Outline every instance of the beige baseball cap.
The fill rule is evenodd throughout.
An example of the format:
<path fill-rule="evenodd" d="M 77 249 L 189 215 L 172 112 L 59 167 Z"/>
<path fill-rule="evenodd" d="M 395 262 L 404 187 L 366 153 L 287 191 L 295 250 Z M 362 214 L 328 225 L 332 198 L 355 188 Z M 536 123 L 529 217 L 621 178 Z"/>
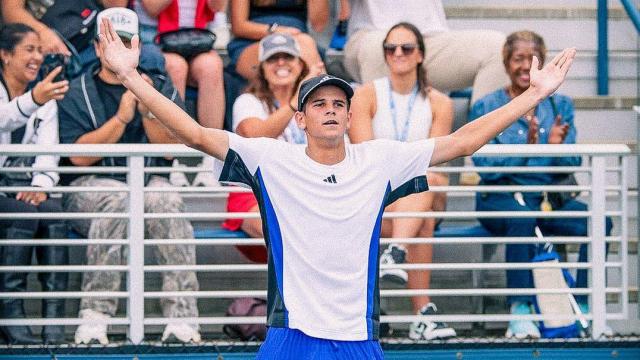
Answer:
<path fill-rule="evenodd" d="M 134 35 L 138 34 L 138 16 L 133 10 L 121 7 L 115 7 L 106 9 L 100 12 L 97 17 L 96 36 L 99 34 L 100 24 L 102 23 L 102 19 L 106 18 L 110 20 L 116 33 L 121 37 L 130 40 Z"/>

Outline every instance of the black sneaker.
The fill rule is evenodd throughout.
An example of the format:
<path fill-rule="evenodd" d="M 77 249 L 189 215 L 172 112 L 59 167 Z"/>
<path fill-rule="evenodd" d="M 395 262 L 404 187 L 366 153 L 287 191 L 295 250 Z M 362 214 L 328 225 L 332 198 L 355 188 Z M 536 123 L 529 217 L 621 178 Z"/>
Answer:
<path fill-rule="evenodd" d="M 390 244 L 383 252 L 380 258 L 380 265 L 393 265 L 405 263 L 407 250 L 404 246 L 396 244 Z M 408 278 L 407 272 L 401 269 L 393 268 L 380 269 L 380 277 L 382 280 L 389 281 L 402 285 L 406 285 Z"/>

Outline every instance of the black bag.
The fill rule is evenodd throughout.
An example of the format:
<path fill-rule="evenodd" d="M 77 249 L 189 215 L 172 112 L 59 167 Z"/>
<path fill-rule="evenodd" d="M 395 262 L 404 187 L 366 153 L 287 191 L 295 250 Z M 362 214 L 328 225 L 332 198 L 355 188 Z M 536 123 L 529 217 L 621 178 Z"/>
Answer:
<path fill-rule="evenodd" d="M 66 0 L 58 0 L 49 8 L 40 20 L 45 24 L 57 31 L 63 38 L 68 40 L 77 49 L 81 51 L 91 44 L 96 34 L 96 19 L 98 13 L 101 9 L 96 0 L 76 0 L 72 1 Z"/>
<path fill-rule="evenodd" d="M 229 316 L 265 316 L 267 312 L 267 304 L 266 300 L 258 298 L 237 298 L 228 307 L 226 315 Z M 223 326 L 223 331 L 230 337 L 244 341 L 261 340 L 265 340 L 267 328 L 265 324 L 228 324 Z"/>
<path fill-rule="evenodd" d="M 216 37 L 214 33 L 206 29 L 192 28 L 184 28 L 173 31 L 162 33 L 156 36 L 155 42 L 160 45 L 163 52 L 176 53 L 180 55 L 186 59 L 190 59 L 202 53 L 210 51 L 213 47 Z"/>
<path fill-rule="evenodd" d="M 553 210 L 557 210 L 562 208 L 569 201 L 577 197 L 581 193 L 576 191 L 577 192 L 551 192 L 547 193 L 547 198 Z M 574 175 L 572 174 L 558 174 L 551 185 L 572 186 L 578 185 L 577 181 Z M 558 113 L 554 98 L 551 95 L 550 100 L 553 111 L 554 119 L 558 116 Z"/>

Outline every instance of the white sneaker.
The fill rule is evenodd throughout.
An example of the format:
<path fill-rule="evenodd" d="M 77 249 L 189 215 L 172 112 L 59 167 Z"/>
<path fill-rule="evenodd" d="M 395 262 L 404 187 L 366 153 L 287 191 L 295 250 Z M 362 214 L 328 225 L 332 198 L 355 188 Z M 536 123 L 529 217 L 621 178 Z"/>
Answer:
<path fill-rule="evenodd" d="M 75 334 L 75 344 L 89 344 L 95 341 L 99 342 L 102 345 L 107 345 L 109 342 L 107 336 L 107 326 L 106 322 L 112 316 L 90 309 L 85 309 L 80 311 L 80 317 L 85 320 L 89 320 L 88 322 L 80 325 L 78 327 Z"/>
<path fill-rule="evenodd" d="M 199 164 L 198 167 L 204 167 L 206 170 L 197 174 L 192 183 L 193 186 L 197 186 L 212 187 L 219 186 L 219 182 L 214 175 L 213 171 L 214 165 L 214 158 L 210 156 L 204 156 L 202 163 Z"/>
<path fill-rule="evenodd" d="M 189 186 L 189 182 L 186 176 L 183 172 L 178 169 L 182 168 L 186 168 L 187 166 L 179 162 L 178 159 L 174 159 L 172 165 L 173 171 L 170 173 L 169 180 L 172 185 L 182 187 Z"/>
<path fill-rule="evenodd" d="M 523 339 L 530 338 L 539 339 L 541 335 L 539 330 L 535 323 L 531 320 L 510 320 L 508 328 L 504 337 L 510 338 Z M 530 305 L 522 302 L 514 302 L 511 307 L 511 314 L 520 315 L 527 315 L 532 313 Z"/>
<path fill-rule="evenodd" d="M 380 265 L 392 265 L 405 263 L 407 251 L 405 247 L 399 244 L 390 244 L 383 252 L 380 257 Z M 389 281 L 401 285 L 406 285 L 409 276 L 405 270 L 394 268 L 389 269 L 381 269 L 379 277 L 383 280 Z"/>
<path fill-rule="evenodd" d="M 445 323 L 425 320 L 422 320 L 411 323 L 409 331 L 409 337 L 413 340 L 424 340 L 443 339 L 453 337 L 457 335 L 454 329 L 450 327 Z M 437 311 L 435 304 L 429 303 L 422 308 L 418 313 L 418 315 L 435 315 Z"/>
<path fill-rule="evenodd" d="M 162 340 L 164 342 L 168 340 L 173 340 L 172 337 L 183 343 L 201 343 L 201 336 L 198 330 L 198 325 L 193 326 L 189 324 L 185 323 L 171 323 L 167 324 L 163 333 Z"/>

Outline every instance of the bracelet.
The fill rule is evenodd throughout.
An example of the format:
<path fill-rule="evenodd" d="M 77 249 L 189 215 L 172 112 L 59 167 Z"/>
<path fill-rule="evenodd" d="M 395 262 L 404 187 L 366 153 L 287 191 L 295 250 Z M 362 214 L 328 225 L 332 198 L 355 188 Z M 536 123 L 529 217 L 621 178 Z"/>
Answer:
<path fill-rule="evenodd" d="M 289 103 L 289 107 L 295 114 L 297 111 L 291 103 Z"/>

